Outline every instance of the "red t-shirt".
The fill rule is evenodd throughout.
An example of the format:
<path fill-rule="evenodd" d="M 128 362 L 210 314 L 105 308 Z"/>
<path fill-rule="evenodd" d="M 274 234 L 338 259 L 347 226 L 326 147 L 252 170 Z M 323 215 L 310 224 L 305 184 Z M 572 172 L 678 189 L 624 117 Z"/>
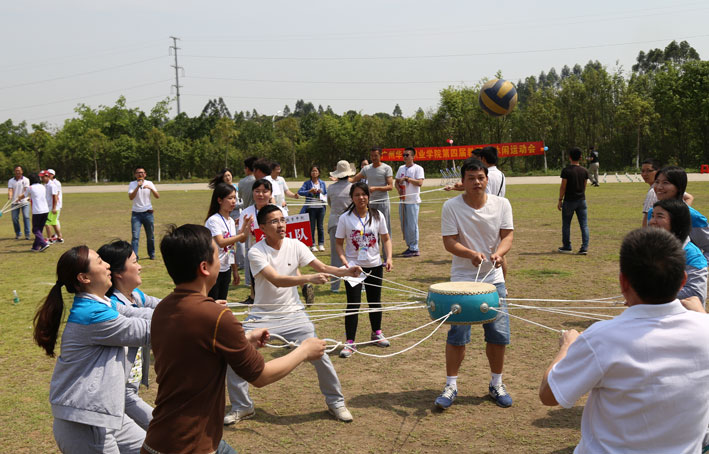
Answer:
<path fill-rule="evenodd" d="M 164 453 L 208 453 L 215 452 L 222 437 L 225 402 L 225 379 L 227 363 L 231 366 L 237 374 L 249 382 L 255 380 L 263 372 L 264 359 L 246 339 L 242 325 L 233 315 L 229 308 L 219 305 L 212 299 L 197 292 L 185 290 L 176 290 L 158 304 L 153 315 L 151 325 L 151 335 L 158 389 L 153 418 L 148 429 L 145 444 L 156 451 Z M 150 454 L 144 447 L 140 453 Z"/>

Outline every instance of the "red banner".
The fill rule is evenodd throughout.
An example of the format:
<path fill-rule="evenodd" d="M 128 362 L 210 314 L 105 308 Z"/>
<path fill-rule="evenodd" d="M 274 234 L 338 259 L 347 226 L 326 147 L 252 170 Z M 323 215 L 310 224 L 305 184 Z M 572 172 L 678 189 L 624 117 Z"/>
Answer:
<path fill-rule="evenodd" d="M 310 223 L 308 213 L 293 215 L 286 217 L 286 237 L 296 239 L 300 241 L 309 247 L 313 244 L 311 236 Z M 253 233 L 257 242 L 263 239 L 265 235 L 261 229 L 259 227 L 253 231 Z"/>
<path fill-rule="evenodd" d="M 544 145 L 543 141 L 537 141 L 535 142 L 524 142 L 455 146 L 429 147 L 416 147 L 416 161 L 427 161 L 461 159 L 465 159 L 471 156 L 474 149 L 482 148 L 488 146 L 494 146 L 498 151 L 498 157 L 501 158 L 517 156 L 525 156 L 542 155 L 544 152 Z M 382 150 L 382 161 L 403 161 L 403 154 L 404 148 L 389 148 Z"/>

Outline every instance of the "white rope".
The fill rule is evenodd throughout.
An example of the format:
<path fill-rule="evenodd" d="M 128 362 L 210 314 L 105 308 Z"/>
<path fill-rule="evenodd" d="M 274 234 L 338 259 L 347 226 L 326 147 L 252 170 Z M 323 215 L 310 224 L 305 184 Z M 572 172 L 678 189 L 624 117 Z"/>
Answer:
<path fill-rule="evenodd" d="M 385 358 L 394 356 L 405 352 L 419 345 L 428 339 L 438 331 L 438 330 L 452 314 L 450 311 L 449 313 L 437 319 L 403 333 L 388 337 L 390 339 L 403 336 L 424 328 L 432 324 L 440 321 L 439 325 L 433 330 L 433 332 L 414 344 L 400 351 L 385 355 L 370 354 L 357 351 L 357 353 L 372 357 Z M 264 344 L 268 347 L 275 348 L 286 348 L 290 347 L 295 348 L 300 345 L 295 342 L 289 341 L 277 334 L 270 334 L 270 337 L 284 342 L 284 345 Z M 324 341 L 334 343 L 331 347 L 326 348 L 326 353 L 330 353 L 344 345 L 363 345 L 373 343 L 379 341 L 372 341 L 353 344 L 345 344 L 336 340 L 327 338 L 323 338 Z"/>
<path fill-rule="evenodd" d="M 28 203 L 22 203 L 14 205 L 11 204 L 9 208 L 7 208 L 7 204 L 5 205 L 1 211 L 2 213 L 3 214 L 22 208 L 30 204 Z"/>
<path fill-rule="evenodd" d="M 486 281 L 485 280 L 492 271 L 495 270 L 495 266 L 496 262 L 494 259 L 492 262 L 492 266 L 485 276 L 481 279 L 482 282 Z"/>
<path fill-rule="evenodd" d="M 563 331 L 561 330 L 555 329 L 547 326 L 527 319 L 501 311 L 496 308 L 492 307 L 488 309 L 494 310 L 500 314 L 515 318 L 529 323 L 546 329 L 549 330 L 560 333 Z"/>
<path fill-rule="evenodd" d="M 427 292 L 414 287 L 403 284 L 382 277 L 372 276 L 386 282 L 393 284 L 398 285 L 404 288 L 409 289 L 413 292 L 422 295 L 427 295 Z M 388 288 L 397 291 L 405 291 L 403 290 L 399 290 L 395 288 Z M 370 285 L 377 286 L 376 284 L 366 283 L 366 285 Z M 371 276 L 371 272 L 370 274 L 365 273 L 366 276 Z"/>
<path fill-rule="evenodd" d="M 605 302 L 604 300 L 596 299 L 587 300 L 579 299 L 551 299 L 529 298 L 514 298 L 506 297 L 502 299 L 504 299 L 507 301 L 518 301 L 541 302 L 560 302 L 583 303 L 601 303 L 617 305 L 620 304 L 624 304 L 624 301 L 613 301 Z"/>
<path fill-rule="evenodd" d="M 590 319 L 600 321 L 609 318 L 613 318 L 613 316 L 598 314 L 590 314 L 581 312 L 569 311 L 562 310 L 556 309 L 549 309 L 541 307 L 534 307 L 530 306 L 529 308 L 538 310 L 544 312 L 553 313 L 563 315 L 568 315 L 586 319 Z M 599 317 L 605 317 L 603 318 L 597 318 Z M 584 314 L 589 314 L 585 316 Z"/>
<path fill-rule="evenodd" d="M 354 350 L 356 353 L 361 355 L 378 358 L 387 358 L 395 356 L 406 352 L 410 350 L 424 342 L 434 335 L 440 328 L 445 322 L 452 313 L 452 311 L 442 317 L 432 322 L 422 326 L 426 326 L 439 320 L 441 320 L 434 330 L 428 335 L 419 341 L 412 345 L 400 351 L 389 354 L 381 355 L 362 352 L 357 349 Z M 393 338 L 393 336 L 389 338 Z"/>
<path fill-rule="evenodd" d="M 568 307 L 564 306 L 536 306 L 520 305 L 511 303 L 507 303 L 510 309 L 536 309 L 540 308 L 549 309 L 574 310 L 590 310 L 588 309 L 602 310 L 625 309 L 625 306 L 590 306 L 592 307 L 584 306 L 572 306 Z"/>

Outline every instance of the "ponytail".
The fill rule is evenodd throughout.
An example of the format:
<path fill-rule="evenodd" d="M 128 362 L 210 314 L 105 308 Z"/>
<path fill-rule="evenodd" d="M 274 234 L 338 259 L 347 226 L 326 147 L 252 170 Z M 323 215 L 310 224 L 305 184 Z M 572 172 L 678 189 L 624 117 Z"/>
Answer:
<path fill-rule="evenodd" d="M 61 289 L 64 285 L 69 293 L 74 293 L 81 288 L 77 279 L 77 274 L 87 272 L 89 267 L 88 246 L 77 246 L 65 252 L 60 258 L 57 264 L 57 280 L 43 303 L 37 311 L 34 317 L 34 330 L 33 337 L 38 346 L 44 349 L 48 356 L 53 357 L 64 310 L 64 304 Z"/>

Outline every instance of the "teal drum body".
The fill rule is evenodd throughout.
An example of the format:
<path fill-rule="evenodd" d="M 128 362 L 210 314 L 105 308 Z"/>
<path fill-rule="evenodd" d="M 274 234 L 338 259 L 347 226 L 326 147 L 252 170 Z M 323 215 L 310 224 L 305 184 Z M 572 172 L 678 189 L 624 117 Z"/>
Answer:
<path fill-rule="evenodd" d="M 433 320 L 439 319 L 450 312 L 454 313 L 444 322 L 448 324 L 481 324 L 493 322 L 499 313 L 495 309 L 500 307 L 498 294 L 495 285 L 479 282 L 446 282 L 430 285 L 426 303 L 430 315 Z"/>

